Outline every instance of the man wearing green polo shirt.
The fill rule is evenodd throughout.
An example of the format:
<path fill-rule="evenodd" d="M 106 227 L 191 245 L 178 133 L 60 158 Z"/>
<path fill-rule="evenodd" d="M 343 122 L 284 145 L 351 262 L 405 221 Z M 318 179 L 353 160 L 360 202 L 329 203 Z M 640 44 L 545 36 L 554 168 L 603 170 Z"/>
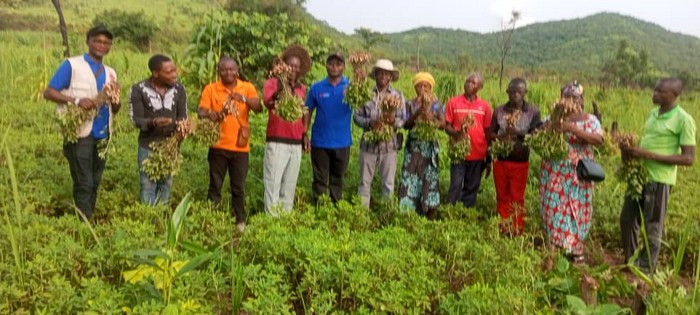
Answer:
<path fill-rule="evenodd" d="M 669 195 L 671 187 L 676 184 L 677 165 L 691 166 L 695 160 L 696 130 L 695 122 L 692 117 L 675 102 L 682 91 L 682 80 L 675 78 L 667 78 L 659 81 L 654 88 L 652 100 L 659 107 L 654 107 L 650 112 L 645 124 L 639 147 L 632 148 L 622 153 L 630 158 L 643 158 L 649 174 L 649 181 L 645 186 L 641 199 L 634 199 L 630 197 L 625 197 L 620 219 L 622 245 L 626 262 L 633 255 L 637 248 L 638 233 L 640 224 L 643 218 L 648 240 L 648 249 L 644 249 L 636 262 L 637 266 L 646 273 L 651 273 L 655 270 L 661 245 L 661 240 Z"/>

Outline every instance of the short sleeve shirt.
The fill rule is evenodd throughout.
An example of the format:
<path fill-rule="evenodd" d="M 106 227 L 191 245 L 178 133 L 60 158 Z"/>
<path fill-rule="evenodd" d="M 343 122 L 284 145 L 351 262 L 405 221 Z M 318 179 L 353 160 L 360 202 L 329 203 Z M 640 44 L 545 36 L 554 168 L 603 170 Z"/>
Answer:
<path fill-rule="evenodd" d="M 316 110 L 315 119 L 312 127 L 311 142 L 311 146 L 315 148 L 332 149 L 348 148 L 352 145 L 351 127 L 352 111 L 349 105 L 344 101 L 345 89 L 348 84 L 347 78 L 343 77 L 341 81 L 335 86 L 331 84 L 327 78 L 312 85 L 306 99 L 306 105 L 309 110 Z"/>
<path fill-rule="evenodd" d="M 249 145 L 242 147 L 237 146 L 238 133 L 241 125 L 248 126 L 249 122 L 248 111 L 248 107 L 244 102 L 238 101 L 234 101 L 235 109 L 238 114 L 238 119 L 235 114 L 228 114 L 221 123 L 221 132 L 219 141 L 212 146 L 214 148 L 237 152 L 249 152 Z M 237 93 L 249 98 L 258 98 L 257 92 L 254 86 L 249 82 L 238 80 L 234 88 L 230 90 L 223 85 L 220 81 L 207 85 L 203 90 L 199 107 L 209 110 L 213 110 L 219 112 L 223 110 L 223 106 L 228 97 L 232 93 Z"/>
<path fill-rule="evenodd" d="M 696 146 L 696 127 L 695 122 L 692 117 L 677 104 L 673 109 L 659 116 L 659 108 L 655 107 L 650 111 L 644 127 L 644 133 L 640 141 L 640 146 L 644 149 L 657 154 L 670 155 L 675 155 L 681 152 L 681 146 Z M 645 163 L 649 173 L 649 178 L 653 181 L 671 185 L 675 185 L 677 174 L 677 166 L 658 162 L 646 159 Z"/>
<path fill-rule="evenodd" d="M 464 95 L 459 95 L 448 100 L 445 110 L 445 121 L 449 124 L 456 130 L 460 129 L 463 119 L 472 114 L 475 122 L 473 126 L 468 129 L 468 133 L 471 143 L 471 149 L 469 154 L 466 158 L 467 161 L 471 161 L 484 160 L 486 157 L 488 145 L 484 128 L 490 128 L 492 119 L 492 110 L 489 103 L 477 96 L 473 101 L 468 100 Z"/>

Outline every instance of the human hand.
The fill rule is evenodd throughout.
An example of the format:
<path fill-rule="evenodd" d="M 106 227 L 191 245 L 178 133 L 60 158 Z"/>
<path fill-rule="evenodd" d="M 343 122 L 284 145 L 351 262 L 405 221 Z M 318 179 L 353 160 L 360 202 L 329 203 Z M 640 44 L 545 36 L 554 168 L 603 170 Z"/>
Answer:
<path fill-rule="evenodd" d="M 223 119 L 223 113 L 210 110 L 212 111 L 209 111 L 207 116 L 209 120 L 210 120 L 213 122 L 217 122 Z"/>
<path fill-rule="evenodd" d="M 626 156 L 628 158 L 648 158 L 650 152 L 645 150 L 640 147 L 630 147 L 632 148 L 627 148 L 623 150 L 623 152 Z"/>
<path fill-rule="evenodd" d="M 153 118 L 151 121 L 152 126 L 157 127 L 161 127 L 166 126 L 172 124 L 173 120 L 172 118 L 166 117 L 155 117 L 157 118 Z"/>
<path fill-rule="evenodd" d="M 232 99 L 238 101 L 245 103 L 246 103 L 246 98 L 242 94 L 236 93 L 235 92 L 231 94 Z M 278 84 L 278 86 L 280 85 L 282 84 Z"/>
<path fill-rule="evenodd" d="M 75 105 L 81 106 L 80 107 L 85 110 L 90 110 L 96 107 L 96 105 L 94 101 L 92 99 L 88 98 L 81 98 L 79 101 L 79 103 Z"/>
<path fill-rule="evenodd" d="M 310 140 L 307 134 L 305 133 L 303 134 L 302 135 L 302 146 L 304 153 L 309 153 L 310 151 Z"/>
<path fill-rule="evenodd" d="M 376 130 L 380 129 L 383 125 L 382 121 L 380 120 L 372 120 L 374 121 L 370 121 L 370 125 L 371 129 Z"/>
<path fill-rule="evenodd" d="M 383 115 L 382 118 L 382 122 L 387 123 L 385 124 L 393 125 L 395 122 L 395 117 L 392 115 Z"/>

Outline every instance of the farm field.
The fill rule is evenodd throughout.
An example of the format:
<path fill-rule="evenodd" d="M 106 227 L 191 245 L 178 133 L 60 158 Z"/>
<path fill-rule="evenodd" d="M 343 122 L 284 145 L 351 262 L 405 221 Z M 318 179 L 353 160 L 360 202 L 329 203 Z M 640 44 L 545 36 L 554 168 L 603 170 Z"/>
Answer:
<path fill-rule="evenodd" d="M 138 203 L 137 130 L 128 119 L 127 91 L 129 86 L 149 76 L 146 65 L 149 55 L 113 47 L 105 62 L 116 69 L 122 88 L 122 109 L 115 121 L 115 133 L 99 193 L 94 224 L 86 224 L 72 211 L 70 174 L 53 121 L 55 106 L 39 97 L 61 59 L 60 37 L 53 33 L 2 31 L 0 51 L 0 188 L 2 219 L 0 234 L 0 313 L 5 314 L 332 314 L 627 314 L 635 297 L 634 276 L 622 271 L 618 219 L 626 186 L 613 176 L 619 157 L 600 158 L 609 177 L 595 187 L 593 227 L 588 240 L 585 266 L 573 266 L 560 256 L 555 271 L 544 273 L 541 267 L 545 249 L 538 204 L 538 156 L 531 160 L 526 201 L 526 234 L 512 239 L 499 235 L 493 178 L 484 179 L 476 208 L 441 206 L 438 221 L 429 221 L 412 213 L 400 213 L 394 200 L 380 201 L 378 184 L 372 189 L 374 204 L 371 211 L 360 206 L 357 198 L 359 129 L 353 127 L 354 143 L 342 201 L 336 207 L 328 202 L 311 205 L 311 163 L 307 154 L 303 157 L 293 214 L 276 220 L 263 212 L 262 168 L 266 112 L 252 116 L 250 166 L 246 186 L 246 207 L 252 216 L 244 234 L 237 234 L 226 203 L 217 209 L 205 200 L 208 185 L 206 149 L 185 140 L 181 152 L 186 161 L 174 180 L 171 206 L 151 208 Z M 678 183 L 671 192 L 660 270 L 644 293 L 649 314 L 695 314 L 700 307 L 700 197 L 700 165 L 680 169 Z M 605 90 L 584 81 L 587 111 L 594 98 L 601 107 L 604 127 L 617 119 L 621 129 L 639 133 L 651 105 L 651 90 L 609 88 Z M 546 113 L 559 94 L 559 87 L 572 77 L 554 81 L 529 82 L 527 99 Z M 461 93 L 465 73 L 435 72 L 440 100 Z M 495 107 L 507 101 L 494 74 L 485 72 L 487 81 L 480 95 Z M 700 117 L 700 93 L 683 94 L 680 103 L 696 119 Z M 449 162 L 444 149 L 441 155 L 440 187 L 443 201 L 449 184 Z M 170 219 L 175 210 L 190 207 L 174 243 Z M 415 96 L 410 81 L 412 73 L 404 72 L 395 86 L 408 97 Z M 310 74 L 314 82 L 326 74 L 319 66 Z M 193 116 L 199 99 L 189 98 L 189 110 Z M 74 54 L 84 50 L 77 40 Z M 446 135 L 440 140 L 446 148 Z"/>

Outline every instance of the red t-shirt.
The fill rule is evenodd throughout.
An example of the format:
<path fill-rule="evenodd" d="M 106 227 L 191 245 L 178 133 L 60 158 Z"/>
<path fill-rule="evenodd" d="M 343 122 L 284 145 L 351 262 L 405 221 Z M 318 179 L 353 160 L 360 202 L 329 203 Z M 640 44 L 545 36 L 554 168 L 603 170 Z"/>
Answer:
<path fill-rule="evenodd" d="M 464 158 L 468 161 L 485 160 L 488 146 L 484 129 L 491 128 L 492 110 L 488 103 L 477 96 L 471 103 L 464 95 L 459 95 L 448 100 L 445 111 L 445 116 L 446 122 L 452 126 L 456 130 L 460 130 L 463 119 L 469 114 L 473 115 L 475 124 L 467 130 L 471 141 L 471 149 L 469 154 Z"/>
<path fill-rule="evenodd" d="M 264 102 L 269 111 L 268 122 L 266 132 L 266 141 L 289 143 L 290 144 L 301 144 L 302 134 L 304 131 L 303 119 L 301 118 L 294 122 L 288 122 L 280 118 L 274 111 L 274 106 L 272 98 L 277 90 L 277 78 L 271 78 L 265 81 L 263 90 Z M 303 84 L 300 84 L 294 88 L 294 94 L 302 100 L 305 100 L 306 88 Z"/>

